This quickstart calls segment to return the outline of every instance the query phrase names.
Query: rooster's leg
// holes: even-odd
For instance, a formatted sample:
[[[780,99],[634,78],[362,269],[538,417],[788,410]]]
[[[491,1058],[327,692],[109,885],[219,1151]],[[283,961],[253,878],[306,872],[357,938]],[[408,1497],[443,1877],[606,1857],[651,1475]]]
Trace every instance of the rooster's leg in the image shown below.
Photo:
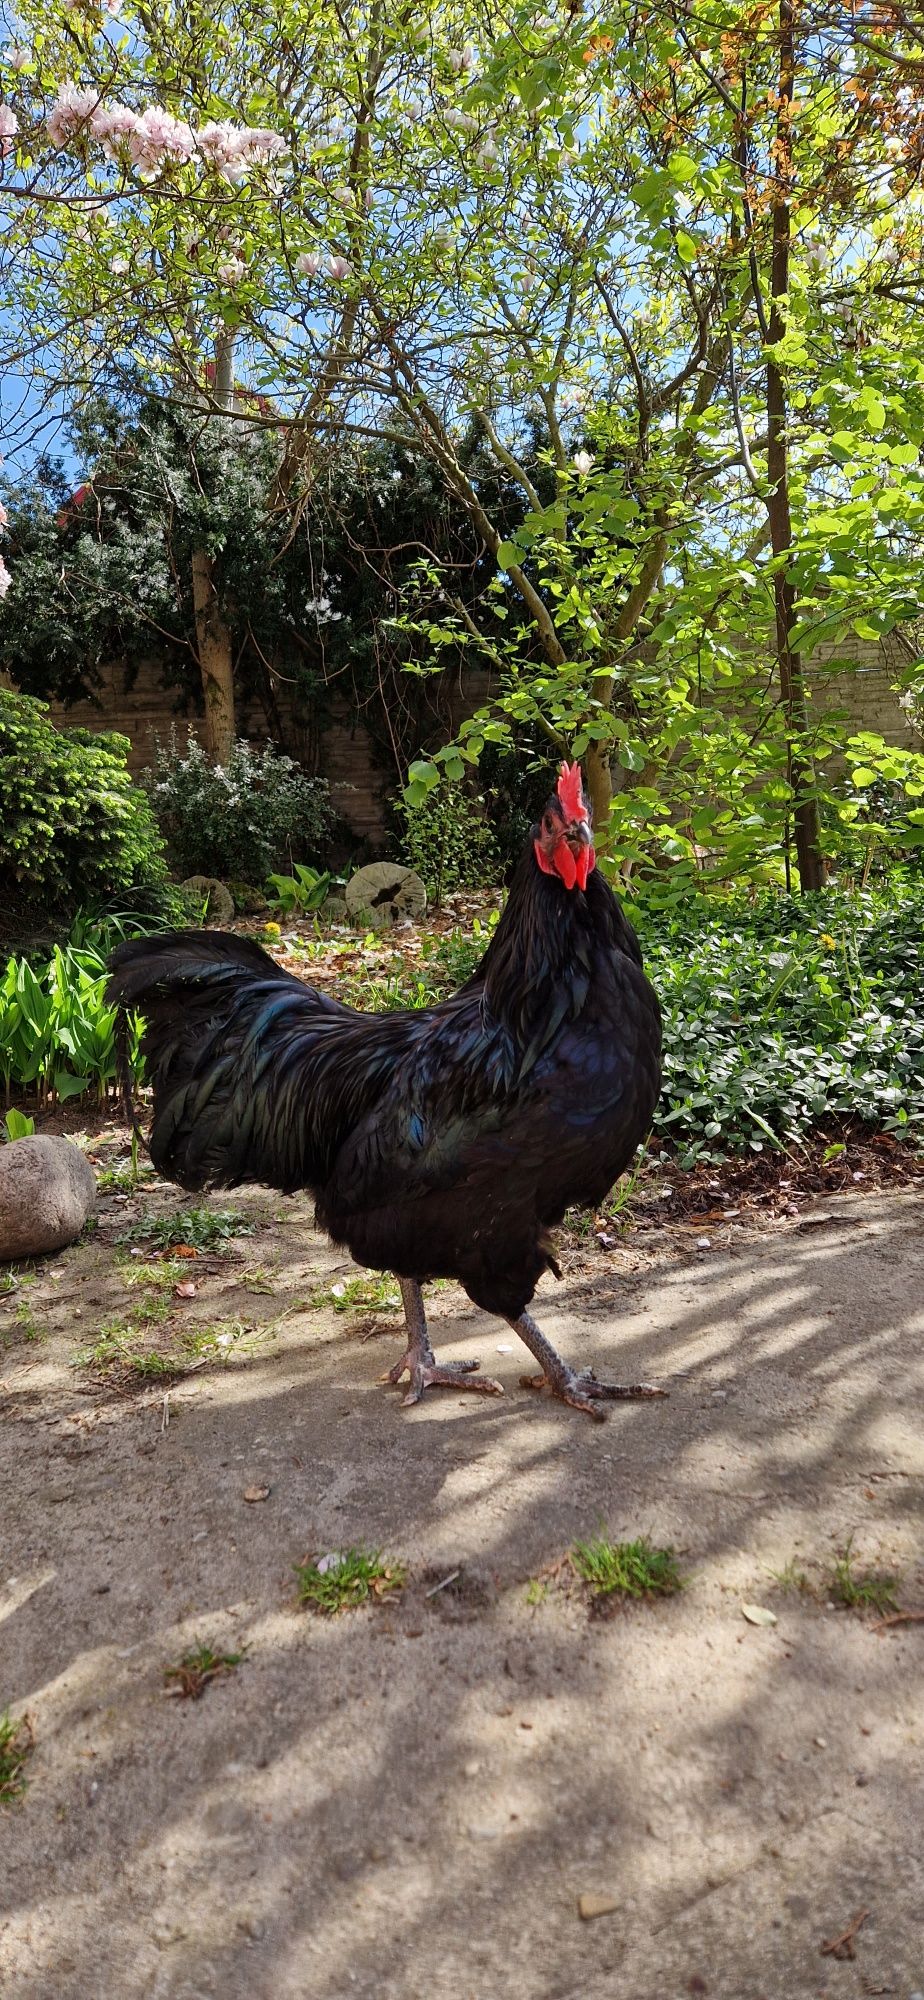
[[[605,1400],[641,1400],[665,1397],[668,1392],[652,1384],[617,1385],[598,1381],[592,1370],[574,1371],[557,1353],[528,1312],[508,1322],[540,1363],[543,1372],[539,1377],[525,1376],[521,1378],[521,1384],[552,1395],[602,1421],[605,1413],[598,1405]]]
[[[404,1306],[408,1337],[408,1347],[402,1359],[380,1379],[397,1385],[406,1370],[410,1377],[410,1387],[403,1399],[404,1405],[412,1405],[419,1401],[427,1387],[446,1387],[488,1394],[503,1394],[501,1385],[489,1377],[473,1376],[480,1365],[477,1359],[438,1365],[429,1337],[420,1285],[416,1280],[400,1278],[399,1282]]]

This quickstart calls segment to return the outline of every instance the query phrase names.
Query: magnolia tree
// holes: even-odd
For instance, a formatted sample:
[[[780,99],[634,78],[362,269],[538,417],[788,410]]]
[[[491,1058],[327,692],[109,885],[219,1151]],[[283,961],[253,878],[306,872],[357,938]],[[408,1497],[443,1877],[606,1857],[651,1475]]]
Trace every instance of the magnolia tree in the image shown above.
[[[919,310],[924,57],[915,18],[886,3],[873,14],[830,5],[650,9],[512,6],[502,18],[461,0],[431,11],[311,5],[159,14],[126,0],[121,15],[79,0],[24,3],[9,24],[0,124],[7,231],[0,263],[3,359],[52,410],[121,366],[146,373],[153,389],[221,421],[285,426],[286,444],[266,505],[289,508],[346,427],[379,434],[398,411],[465,508],[500,572],[490,636],[444,578],[442,616],[427,627],[435,646],[448,632],[497,668],[497,698],[436,759],[411,766],[412,798],[526,722],[584,760],[597,814],[624,856],[655,847],[693,869],[721,843],[734,868],[794,839],[803,887],[819,885],[823,856],[815,758],[832,744],[809,706],[802,651],[851,627],[875,635],[918,611],[924,359]],[[524,497],[524,525],[507,539],[467,473],[462,443],[473,427]],[[206,546],[199,564],[202,660],[221,655]]]

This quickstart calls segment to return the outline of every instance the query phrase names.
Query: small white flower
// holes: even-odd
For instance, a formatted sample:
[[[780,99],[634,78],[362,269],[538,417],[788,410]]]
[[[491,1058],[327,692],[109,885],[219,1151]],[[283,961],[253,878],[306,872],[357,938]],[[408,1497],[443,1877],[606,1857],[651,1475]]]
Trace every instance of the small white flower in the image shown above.
[[[331,277],[337,281],[342,281],[350,275],[351,267],[348,259],[339,255],[331,255],[328,260],[328,270]]]
[[[322,260],[320,254],[315,252],[300,254],[296,261],[296,270],[300,275],[311,278],[315,277],[320,269]]]
[[[222,282],[227,285],[236,285],[245,274],[246,268],[244,261],[237,257],[231,257],[218,267],[217,275]]]
[[[0,601],[5,597],[10,587],[12,580],[11,576],[1,557],[0,560]]]
[[[4,157],[11,153],[13,142],[18,130],[18,122],[14,114],[7,105],[0,104],[0,157]]]
[[[587,477],[593,469],[594,460],[591,454],[584,449],[574,454],[572,461],[575,469],[581,477]]]
[[[8,65],[16,72],[21,72],[26,66],[30,59],[30,51],[26,46],[13,44],[4,51],[4,58]]]

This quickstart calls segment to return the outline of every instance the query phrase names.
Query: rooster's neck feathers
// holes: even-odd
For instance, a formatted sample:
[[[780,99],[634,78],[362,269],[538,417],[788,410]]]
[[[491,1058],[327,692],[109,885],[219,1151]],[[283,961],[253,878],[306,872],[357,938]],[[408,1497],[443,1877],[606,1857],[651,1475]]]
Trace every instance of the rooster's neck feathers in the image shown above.
[[[512,882],[508,901],[494,937],[474,977],[483,987],[484,1019],[504,1027],[518,1050],[518,1076],[525,1077],[564,1021],[577,1019],[585,1003],[597,952],[619,951],[641,964],[637,942],[611,889],[598,871],[590,874],[585,894],[570,893],[559,880],[540,871],[530,850],[524,857]]]

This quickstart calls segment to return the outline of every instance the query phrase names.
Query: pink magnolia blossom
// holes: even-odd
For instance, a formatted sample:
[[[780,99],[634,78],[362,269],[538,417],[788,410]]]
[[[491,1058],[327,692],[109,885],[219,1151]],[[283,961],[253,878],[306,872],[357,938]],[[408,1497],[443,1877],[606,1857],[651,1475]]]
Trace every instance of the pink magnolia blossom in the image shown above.
[[[22,45],[10,45],[4,52],[6,62],[15,72],[21,72],[26,66],[30,59],[30,52],[28,48]]]
[[[333,280],[342,281],[350,275],[351,267],[348,259],[339,255],[331,255],[328,260],[328,271]]]
[[[246,273],[246,265],[239,257],[232,257],[218,267],[217,275],[222,282],[227,285],[236,285]]]
[[[0,601],[5,597],[10,587],[12,579],[1,557],[0,559]]]
[[[244,178],[250,165],[275,158],[285,150],[285,144],[279,135],[265,128],[253,128],[238,126],[229,121],[212,121],[199,129],[195,139],[199,153],[210,166],[230,181],[238,182]]]
[[[142,171],[156,173],[169,163],[185,164],[194,156],[195,140],[191,127],[162,107],[152,105],[144,112],[128,142],[133,163]]]
[[[128,107],[118,104],[107,106],[100,103],[95,107],[90,120],[90,130],[110,158],[115,158],[120,151],[127,150],[140,122],[137,114]]]
[[[296,261],[296,270],[300,275],[311,278],[317,275],[321,267],[322,260],[319,253],[312,252],[299,255]]]
[[[59,86],[55,102],[46,122],[46,127],[51,143],[60,149],[74,137],[85,132],[89,127],[94,114],[99,107],[99,97],[95,88],[81,89],[68,80]]]
[[[18,130],[18,123],[14,114],[8,106],[0,103],[0,157],[5,157],[13,151],[13,142]]]
[[[264,160],[269,161],[280,157],[286,150],[286,143],[279,134],[267,128],[245,128],[246,149],[248,158],[254,161]]]

